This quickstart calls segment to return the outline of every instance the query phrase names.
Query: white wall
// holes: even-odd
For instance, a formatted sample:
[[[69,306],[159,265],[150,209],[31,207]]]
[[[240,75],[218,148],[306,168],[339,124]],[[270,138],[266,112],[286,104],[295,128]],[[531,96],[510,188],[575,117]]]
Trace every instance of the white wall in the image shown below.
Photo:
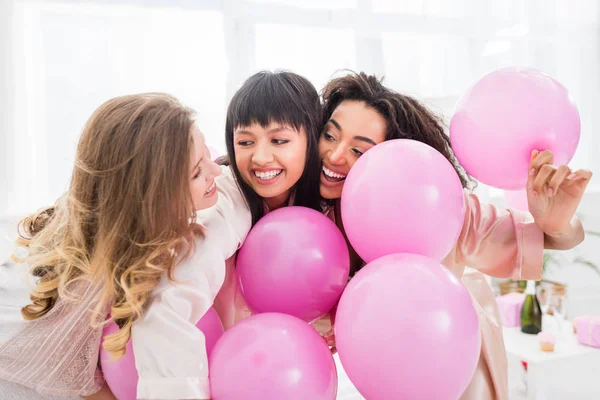
[[[568,87],[579,106],[582,117],[582,143],[573,163],[587,167],[600,166],[600,140],[596,134],[600,119],[596,109],[600,99],[600,0],[533,0],[529,1],[511,0],[298,0],[3,0],[0,7],[0,76],[0,177],[1,181],[0,214],[23,213],[54,201],[67,187],[76,141],[84,121],[101,102],[113,96],[139,91],[166,91],[174,94],[199,111],[201,125],[210,143],[223,150],[223,128],[226,103],[245,78],[259,69],[287,68],[304,75],[319,88],[339,69],[349,68],[385,76],[388,86],[438,104],[448,117],[458,96],[480,77],[493,70],[510,65],[536,67],[552,75]]]
[[[596,112],[600,99],[600,0],[452,0],[116,0],[4,0],[0,2],[0,253],[7,250],[7,226],[12,230],[16,217],[51,203],[67,188],[76,141],[83,123],[101,102],[112,96],[139,91],[169,91],[200,111],[202,125],[210,143],[222,149],[225,108],[230,97],[247,76],[259,69],[287,68],[304,75],[320,88],[337,69],[350,68],[386,76],[386,83],[396,90],[416,95],[449,118],[458,96],[483,75],[502,66],[517,65],[535,67],[550,73],[569,88],[579,107],[582,118],[582,140],[573,164],[579,167],[595,168],[600,174],[600,113]],[[595,297],[599,282],[582,266],[570,266],[551,272],[571,284],[572,311],[591,312],[598,306],[582,296]],[[598,230],[597,213],[598,195],[588,195],[582,207],[586,225]],[[591,237],[581,246],[582,256],[598,262],[597,239]],[[481,186],[478,193],[487,199],[500,193]],[[591,185],[600,188],[600,178],[596,176]]]

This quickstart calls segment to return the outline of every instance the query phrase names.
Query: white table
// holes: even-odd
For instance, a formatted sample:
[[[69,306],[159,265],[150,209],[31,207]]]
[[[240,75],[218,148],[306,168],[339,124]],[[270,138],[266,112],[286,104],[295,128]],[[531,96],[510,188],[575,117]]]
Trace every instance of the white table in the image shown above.
[[[557,340],[554,352],[545,352],[541,351],[537,336],[522,333],[519,328],[504,328],[503,333],[509,364],[509,379],[510,399],[544,400],[567,399],[596,400],[600,399],[600,349],[582,345],[577,342],[570,321],[564,321],[557,335]],[[527,365],[527,371],[521,366],[521,361],[525,361]]]

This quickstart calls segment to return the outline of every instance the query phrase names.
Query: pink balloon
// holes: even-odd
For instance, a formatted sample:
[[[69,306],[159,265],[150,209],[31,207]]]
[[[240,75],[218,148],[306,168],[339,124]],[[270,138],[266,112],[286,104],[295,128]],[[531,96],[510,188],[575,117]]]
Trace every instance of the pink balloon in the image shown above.
[[[258,222],[249,233],[239,253],[237,260],[237,268],[242,294],[248,306],[254,313],[271,312],[279,312],[289,314],[308,322],[312,322],[329,312],[337,302],[348,280],[350,263],[347,245],[342,234],[335,224],[320,212],[304,207],[285,207],[269,213]]]
[[[263,313],[244,319],[226,332],[215,346],[209,365],[210,372],[211,395],[213,400],[250,400],[275,399],[298,400],[334,400],[337,394],[337,372],[331,352],[322,337],[307,323],[290,315],[275,313]]]
[[[212,306],[195,326],[202,331],[205,337],[205,343],[207,354],[210,357],[212,351],[216,343],[224,333],[224,327],[222,322],[218,314]]]
[[[410,253],[421,254],[441,261],[453,247],[462,227],[465,209],[462,185],[458,176],[449,161],[432,147],[414,140],[399,139],[384,142],[374,147],[357,160],[346,179],[341,198],[341,213],[347,237],[362,259],[369,262],[385,255],[396,253]]]
[[[524,211],[529,211],[527,192],[524,188],[523,190],[513,191],[505,191],[504,194],[505,203],[505,207]]]
[[[111,356],[106,352],[102,345],[100,351],[100,359],[103,375],[108,385],[115,396],[120,400],[135,400],[137,397],[137,386],[139,378],[135,365],[135,360],[132,347],[132,342],[130,339],[126,346],[126,354],[118,360],[111,361]],[[215,310],[211,307],[208,311],[196,325],[204,334],[207,353],[210,357],[212,351],[217,341],[224,332],[223,326],[219,317]],[[113,321],[103,329],[103,337],[117,331],[118,327]]]
[[[111,356],[104,349],[102,344],[100,350],[100,361],[103,374],[108,385],[115,396],[120,400],[135,400],[137,392],[138,374],[135,365],[135,360],[133,354],[132,343],[130,339],[126,346],[126,354],[118,360],[111,361]],[[113,321],[103,329],[103,337],[118,331],[118,327]]]
[[[467,387],[476,368],[480,354],[481,338],[477,314],[474,308],[468,291],[452,273],[436,261],[418,255],[406,254],[393,254],[376,260],[359,271],[349,283],[341,298],[337,309],[335,330],[337,347],[341,362],[350,379],[365,398],[370,400],[389,399],[458,399]]]
[[[485,76],[460,98],[450,124],[450,137],[452,146],[459,161],[471,175],[487,185],[510,190],[522,189],[526,186],[530,157],[533,150],[552,150],[555,164],[567,164],[575,153],[580,137],[580,117],[574,101],[564,86],[554,79],[538,70],[526,68],[508,68],[495,71]]]

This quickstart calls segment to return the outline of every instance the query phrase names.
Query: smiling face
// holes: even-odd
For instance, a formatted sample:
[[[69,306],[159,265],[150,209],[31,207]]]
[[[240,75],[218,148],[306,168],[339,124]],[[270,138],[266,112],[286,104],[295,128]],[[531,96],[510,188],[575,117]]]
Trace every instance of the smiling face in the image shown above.
[[[306,162],[307,146],[307,135],[303,127],[298,131],[293,128],[280,123],[273,122],[264,127],[256,123],[246,127],[237,127],[234,132],[234,148],[236,164],[242,178],[257,194],[265,200],[271,210],[280,207],[286,203],[294,186],[302,176]]]
[[[220,167],[211,160],[210,153],[205,144],[204,136],[194,123],[191,129],[192,141],[192,145],[190,157],[190,166],[189,170],[190,182],[190,189],[195,211],[211,207],[216,204],[218,197],[215,178],[222,173]]]
[[[336,199],[341,197],[342,191],[346,176],[358,158],[369,149],[385,140],[387,127],[385,118],[361,101],[344,101],[335,109],[324,128],[319,141],[319,151],[322,163],[322,167],[320,183],[320,195],[325,199]]]

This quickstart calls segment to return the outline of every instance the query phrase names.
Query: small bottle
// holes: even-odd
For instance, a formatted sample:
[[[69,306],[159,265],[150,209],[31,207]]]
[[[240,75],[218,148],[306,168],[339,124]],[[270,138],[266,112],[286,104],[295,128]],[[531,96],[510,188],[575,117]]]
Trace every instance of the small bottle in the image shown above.
[[[527,285],[525,293],[526,295],[521,312],[521,331],[528,334],[538,334],[542,328],[542,312],[536,293],[535,281],[527,281]]]

